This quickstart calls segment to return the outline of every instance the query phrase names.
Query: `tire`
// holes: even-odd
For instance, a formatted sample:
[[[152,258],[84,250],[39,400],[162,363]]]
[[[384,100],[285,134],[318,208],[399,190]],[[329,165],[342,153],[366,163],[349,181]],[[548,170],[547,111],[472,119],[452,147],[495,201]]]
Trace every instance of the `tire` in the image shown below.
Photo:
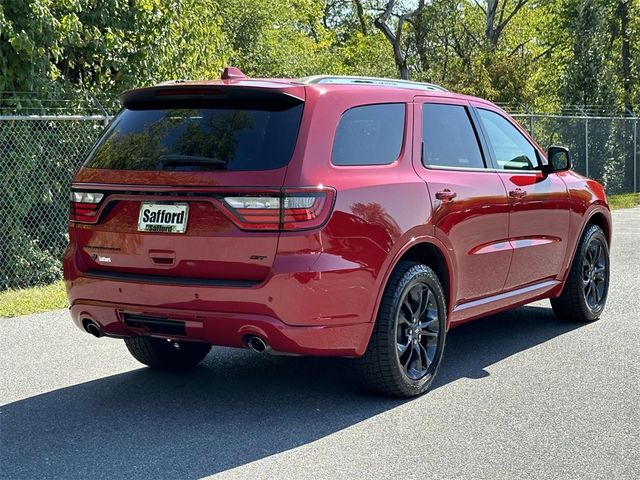
[[[609,252],[606,238],[601,228],[596,225],[588,224],[581,238],[566,281],[561,294],[558,298],[551,299],[552,308],[557,317],[565,321],[582,323],[595,321],[599,318],[605,306],[609,284]]]
[[[150,337],[137,336],[137,337],[127,338],[124,340],[128,350],[135,359],[144,364],[151,367],[161,369],[185,369],[194,367],[204,359],[211,349],[211,345],[197,342],[179,342]]]
[[[377,317],[369,343],[364,355],[356,360],[359,377],[364,387],[374,393],[397,397],[412,397],[426,392],[436,375],[444,350],[446,330],[446,301],[440,281],[432,269],[417,262],[402,261],[395,268],[385,288]]]

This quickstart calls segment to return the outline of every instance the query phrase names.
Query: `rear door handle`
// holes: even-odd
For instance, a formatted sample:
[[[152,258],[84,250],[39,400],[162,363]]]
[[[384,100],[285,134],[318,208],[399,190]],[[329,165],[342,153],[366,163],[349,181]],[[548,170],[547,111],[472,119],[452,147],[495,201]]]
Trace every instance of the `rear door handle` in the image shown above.
[[[509,196],[513,197],[514,198],[524,198],[522,197],[526,196],[526,191],[523,190],[519,188],[517,188],[514,190],[509,191]]]
[[[446,201],[450,201],[454,199],[457,195],[457,193],[452,191],[448,189],[444,189],[444,190],[436,192],[435,197],[439,200]]]

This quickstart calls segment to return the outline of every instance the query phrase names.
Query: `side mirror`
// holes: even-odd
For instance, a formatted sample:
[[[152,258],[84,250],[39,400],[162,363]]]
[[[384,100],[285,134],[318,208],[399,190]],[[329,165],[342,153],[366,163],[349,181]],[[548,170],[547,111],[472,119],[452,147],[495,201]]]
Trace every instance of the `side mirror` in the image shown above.
[[[569,170],[571,167],[571,162],[569,150],[565,147],[557,146],[549,146],[547,153],[548,164],[543,166],[543,173],[550,173]]]

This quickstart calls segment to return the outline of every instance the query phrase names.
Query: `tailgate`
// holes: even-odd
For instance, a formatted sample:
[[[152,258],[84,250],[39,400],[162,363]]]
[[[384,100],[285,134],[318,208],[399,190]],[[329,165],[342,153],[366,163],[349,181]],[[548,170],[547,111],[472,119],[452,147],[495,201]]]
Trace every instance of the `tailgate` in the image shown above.
[[[151,276],[160,279],[199,279],[261,281],[268,276],[277,248],[278,228],[270,229],[268,225],[238,222],[227,198],[241,212],[251,208],[249,218],[280,219],[269,198],[278,200],[288,164],[294,155],[304,102],[290,93],[223,89],[195,91],[172,87],[169,91],[148,89],[127,94],[123,110],[112,122],[91,152],[72,184],[71,227],[83,268],[88,271],[134,276]],[[243,194],[252,201],[248,208],[243,205]]]

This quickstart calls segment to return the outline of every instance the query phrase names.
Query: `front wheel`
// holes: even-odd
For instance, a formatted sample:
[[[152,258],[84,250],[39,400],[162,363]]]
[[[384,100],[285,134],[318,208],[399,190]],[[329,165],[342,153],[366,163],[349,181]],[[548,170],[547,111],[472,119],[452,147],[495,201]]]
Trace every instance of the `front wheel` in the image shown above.
[[[432,269],[420,263],[404,261],[398,264],[391,276],[385,289],[370,341],[364,356],[357,360],[359,375],[364,386],[375,393],[399,397],[410,397],[424,393],[429,387],[434,379],[444,351],[446,323],[446,301],[440,281]]]
[[[133,357],[140,362],[151,367],[162,369],[184,369],[194,367],[204,359],[211,349],[211,345],[197,342],[182,342],[171,340],[149,337],[138,336],[124,339],[127,348]]]
[[[597,320],[600,316],[604,308],[608,292],[609,282],[609,252],[606,238],[601,228],[596,225],[588,225],[581,238],[564,287],[560,297],[550,300],[554,312],[560,319],[576,322],[589,322]]]

